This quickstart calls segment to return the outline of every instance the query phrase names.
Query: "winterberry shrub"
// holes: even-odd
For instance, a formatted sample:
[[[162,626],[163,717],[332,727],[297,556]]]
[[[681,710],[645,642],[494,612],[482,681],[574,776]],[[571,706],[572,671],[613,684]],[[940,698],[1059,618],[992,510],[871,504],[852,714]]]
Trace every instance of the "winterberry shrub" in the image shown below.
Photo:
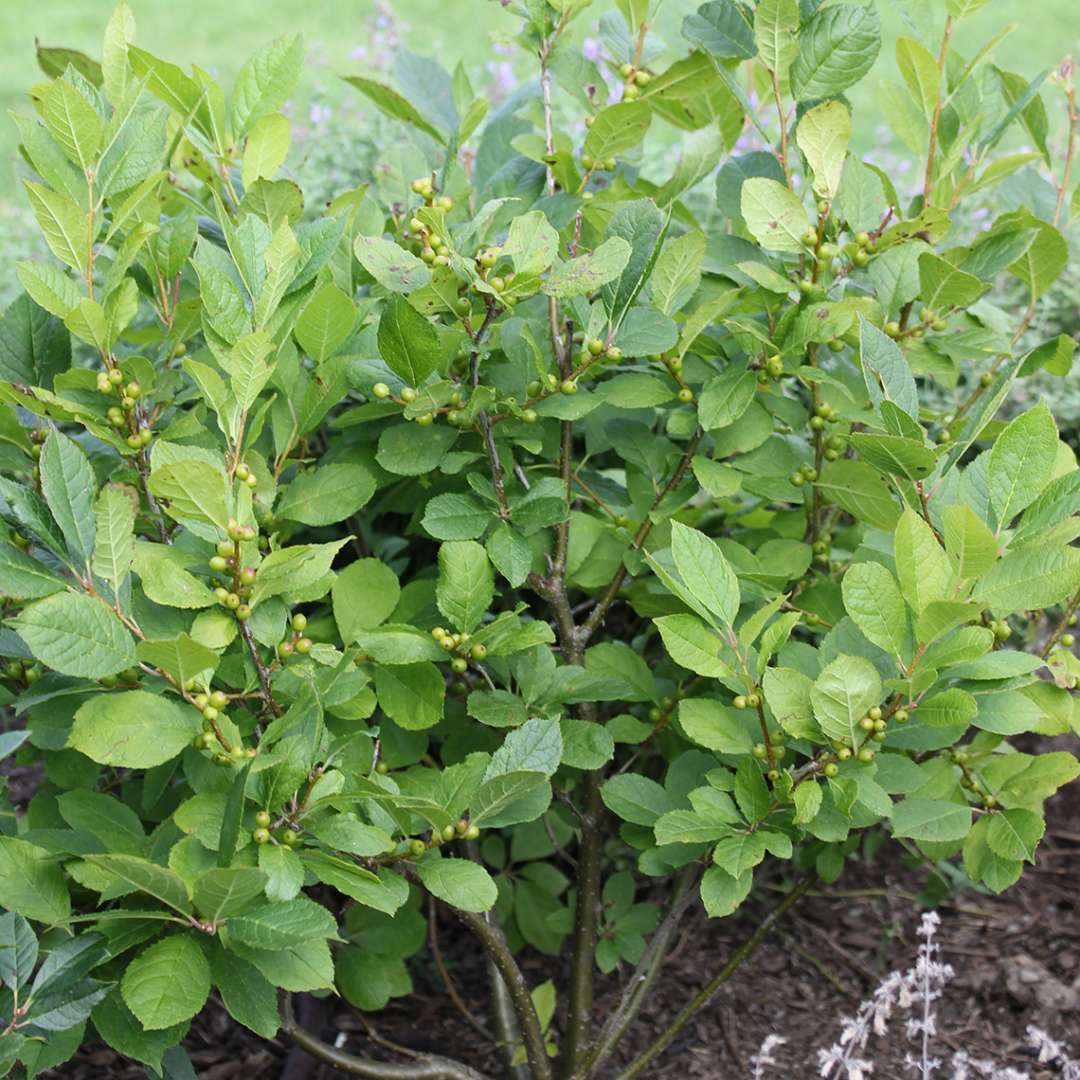
[[[815,880],[834,881],[867,832],[890,835],[995,892],[1014,883],[1042,837],[1044,800],[1080,771],[1073,755],[1038,738],[1072,733],[1077,666],[1068,629],[1080,596],[1080,472],[1043,401],[1004,424],[995,418],[1018,378],[1069,367],[1073,342],[1060,336],[1022,355],[1014,348],[1065,262],[1076,110],[1069,68],[1030,81],[949,47],[953,27],[979,0],[945,0],[944,24],[898,40],[893,120],[926,152],[914,193],[853,153],[848,90],[871,70],[882,40],[874,4],[711,0],[684,21],[682,54],[671,59],[652,34],[653,0],[618,0],[599,15],[604,58],[584,57],[573,32],[588,0],[509,0],[539,76],[490,113],[465,74],[404,54],[395,87],[357,76],[348,80],[396,134],[367,183],[315,208],[286,174],[291,125],[282,110],[304,67],[301,37],[288,34],[254,55],[228,93],[200,66],[186,71],[135,46],[132,13],[120,2],[97,60],[66,49],[41,50],[47,76],[18,118],[29,203],[55,259],[20,263],[21,294],[0,320],[4,751],[26,768],[0,821],[1,1062],[33,1075],[95,1033],[121,1054],[176,1076],[178,1045],[213,990],[234,1019],[267,1039],[279,1032],[360,1077],[478,1077],[474,1068],[437,1055],[387,1065],[323,1043],[297,1021],[290,995],[333,990],[364,1011],[411,992],[410,959],[424,950],[429,909],[453,912],[491,961],[491,1031],[509,1076],[600,1077],[645,999],[689,905],[727,917],[748,899],[756,872],[788,887],[782,910]],[[1023,168],[1034,197],[961,240],[950,231],[957,208]],[[667,175],[648,175],[634,162],[652,128],[682,143]],[[594,1028],[594,973],[630,969],[622,996]],[[523,949],[551,957],[552,980],[530,986],[515,958]],[[996,308],[987,292],[1003,276],[1023,284],[1023,311]],[[774,912],[693,1000],[700,1004],[773,924]],[[1066,119],[1064,161],[1050,160],[1048,100]],[[639,1075],[686,1021],[688,1009],[621,1076]],[[698,225],[704,185],[719,228]],[[1034,150],[999,151],[1015,128]],[[956,392],[951,414],[926,405]]]

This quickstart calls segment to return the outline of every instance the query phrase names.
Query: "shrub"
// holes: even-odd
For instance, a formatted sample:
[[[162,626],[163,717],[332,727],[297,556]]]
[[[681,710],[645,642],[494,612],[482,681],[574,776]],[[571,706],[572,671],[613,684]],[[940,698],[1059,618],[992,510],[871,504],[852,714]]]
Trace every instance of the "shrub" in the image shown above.
[[[424,948],[424,901],[449,908],[491,960],[494,1031],[510,1075],[598,1076],[642,1005],[689,904],[722,918],[744,904],[757,872],[788,883],[787,896],[623,1077],[641,1073],[816,876],[832,882],[868,833],[892,833],[993,891],[1014,883],[1043,835],[1043,801],[1079,771],[1073,755],[1026,736],[1070,732],[1077,670],[1069,628],[1080,593],[1080,473],[1043,402],[1004,425],[994,418],[1015,380],[1062,359],[1068,343],[1055,339],[1021,356],[1013,348],[1064,262],[1069,165],[1048,210],[1008,210],[968,244],[950,241],[950,213],[1019,165],[994,150],[1013,124],[1024,125],[1046,159],[1044,86],[948,49],[952,22],[979,4],[951,0],[940,55],[902,38],[896,116],[930,148],[914,198],[848,150],[853,122],[843,94],[869,70],[881,43],[875,7],[713,0],[684,22],[685,54],[660,70],[645,0],[619,0],[599,21],[612,62],[601,69],[575,50],[570,31],[587,2],[525,0],[519,41],[540,73],[490,114],[465,75],[413,58],[395,66],[398,88],[360,77],[348,82],[391,121],[397,142],[372,178],[312,216],[296,183],[277,175],[290,146],[284,106],[302,71],[301,38],[280,37],[246,63],[229,97],[201,67],[187,72],[139,48],[123,1],[108,24],[100,62],[65,49],[42,52],[49,75],[20,124],[29,202],[56,261],[20,263],[22,294],[2,318],[4,698],[25,724],[2,738],[19,763],[40,765],[36,790],[0,836],[4,1064],[35,1070],[72,1052],[87,1031],[156,1070],[215,989],[232,1017],[265,1038],[282,1033],[358,1076],[477,1077],[475,1070],[438,1055],[391,1066],[336,1050],[300,1028],[290,995],[335,989],[361,1010],[410,991],[409,959]],[[654,184],[620,164],[655,124],[684,134],[669,176]],[[595,971],[634,968],[599,1031],[593,1031]],[[926,380],[944,371],[966,388],[960,407],[946,417],[920,401]],[[1008,272],[1029,292],[1019,321],[986,301],[987,282]],[[718,230],[701,231],[684,198],[716,169]],[[530,987],[515,956],[525,948],[553,957],[552,980]],[[730,154],[746,122],[772,150]],[[1076,133],[1070,73],[1051,79],[1069,102],[1068,162]],[[554,120],[558,100],[586,133],[578,146]]]

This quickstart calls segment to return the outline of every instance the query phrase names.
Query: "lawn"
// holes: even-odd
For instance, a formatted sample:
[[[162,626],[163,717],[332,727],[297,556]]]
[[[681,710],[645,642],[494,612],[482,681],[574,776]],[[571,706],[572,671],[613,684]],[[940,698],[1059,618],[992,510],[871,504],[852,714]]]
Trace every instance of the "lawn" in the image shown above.
[[[130,0],[137,18],[140,46],[185,65],[195,61],[223,79],[227,87],[249,52],[269,38],[298,26],[306,36],[312,60],[306,90],[317,80],[332,84],[334,74],[362,70],[372,56],[384,49],[374,0],[234,0],[231,4],[217,0]],[[6,58],[0,73],[0,203],[17,200],[14,169],[15,137],[6,113],[13,108],[29,111],[25,90],[41,77],[35,62],[34,43],[71,46],[98,57],[102,32],[114,0],[5,0],[0,5],[0,41]],[[994,0],[962,24],[956,40],[961,51],[982,43],[1011,20],[1017,27],[995,50],[999,64],[1031,75],[1080,47],[1080,23],[1075,0]],[[517,22],[494,0],[388,0],[405,43],[420,54],[435,55],[450,69],[460,60],[477,70],[492,57],[493,42],[507,39]],[[880,0],[888,36],[876,68],[880,79],[897,79],[892,43],[898,34],[909,33],[900,14],[936,10],[941,0]],[[671,46],[680,48],[679,29],[683,16],[697,7],[700,0],[661,0],[658,31]],[[582,33],[591,30],[594,19],[582,19]],[[860,101],[861,106],[880,109],[880,102]],[[597,14],[610,5],[596,2]]]

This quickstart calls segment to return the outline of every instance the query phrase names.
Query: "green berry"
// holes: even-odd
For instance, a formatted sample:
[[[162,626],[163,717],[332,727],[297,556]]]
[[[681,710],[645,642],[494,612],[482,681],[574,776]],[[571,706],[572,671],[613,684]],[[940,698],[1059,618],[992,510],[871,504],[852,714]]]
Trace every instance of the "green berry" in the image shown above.
[[[255,815],[255,820],[257,825],[264,828],[269,826],[271,821],[271,816],[267,810],[258,810]]]
[[[379,400],[383,400],[389,397],[390,393],[390,389],[387,384],[380,382],[373,385],[372,390],[372,396]]]
[[[301,654],[308,654],[313,646],[313,643],[310,638],[302,637],[295,642],[295,651]]]
[[[578,389],[578,385],[576,381],[572,379],[565,379],[560,385],[560,390],[563,395],[572,395],[576,393]]]
[[[253,830],[252,837],[255,843],[260,845],[265,844],[270,840],[270,834],[267,828],[263,827],[260,827]]]
[[[451,662],[451,667],[454,672],[458,674],[464,673],[468,667],[468,663],[466,659],[462,657],[455,657]]]
[[[836,777],[839,773],[839,765],[834,762],[829,762],[824,768],[824,772],[827,777],[832,778]]]
[[[742,695],[737,695],[733,700],[733,704],[735,708],[741,710],[746,708],[748,703],[746,697]]]

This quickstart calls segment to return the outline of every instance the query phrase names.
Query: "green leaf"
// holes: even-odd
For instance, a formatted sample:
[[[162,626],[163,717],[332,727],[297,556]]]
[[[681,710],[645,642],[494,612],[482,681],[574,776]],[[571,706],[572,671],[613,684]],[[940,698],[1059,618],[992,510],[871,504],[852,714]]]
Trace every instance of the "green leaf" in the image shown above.
[[[359,632],[373,629],[388,619],[397,605],[401,592],[397,576],[389,566],[377,559],[369,558],[354,561],[336,576],[331,591],[334,617],[343,642],[351,643]]]
[[[115,596],[119,596],[123,584],[130,572],[134,555],[134,530],[139,498],[133,490],[125,485],[110,483],[103,488],[94,504],[95,542],[92,565],[93,574],[108,581]]]
[[[845,4],[821,8],[802,29],[799,41],[799,53],[791,68],[792,91],[798,101],[809,101],[836,96],[855,84],[871,69],[881,47],[880,17],[874,5],[858,6]]]
[[[753,402],[757,389],[757,378],[753,371],[732,363],[721,375],[709,379],[702,389],[698,404],[699,423],[707,432],[730,426],[740,419]]]
[[[261,563],[250,603],[254,606],[263,600],[275,595],[301,593],[326,579],[336,554],[351,538],[346,537],[338,540],[321,544],[296,545],[272,551]]]
[[[683,582],[706,609],[727,626],[733,626],[740,602],[738,580],[718,544],[700,532],[673,521],[671,548],[673,559]]]
[[[300,75],[304,54],[302,37],[298,34],[289,34],[279,38],[257,51],[242,67],[235,81],[231,114],[233,135],[239,140],[258,119],[279,109],[293,93]]]
[[[172,607],[191,609],[208,607],[216,603],[215,596],[203,581],[183,568],[176,558],[173,548],[167,545],[139,542],[134,547],[133,569],[140,579],[143,591],[147,597],[156,603]]]
[[[143,858],[119,854],[93,854],[84,856],[89,862],[115,876],[125,883],[183,914],[189,914],[193,909],[183,881],[175,872]]]
[[[311,526],[323,526],[345,520],[366,505],[375,492],[375,481],[367,469],[360,465],[339,463],[326,465],[298,474],[280,494],[276,507],[276,515],[287,520],[298,521]]]
[[[898,838],[904,837],[922,841],[955,841],[964,839],[971,829],[972,815],[969,805],[931,799],[907,798],[895,805],[892,818],[893,835]]]
[[[267,877],[265,892],[268,899],[272,901],[290,900],[298,895],[304,880],[304,870],[298,854],[285,846],[265,844],[260,846],[258,852],[259,867]]]
[[[770,178],[754,176],[746,179],[741,188],[740,205],[741,213],[751,233],[761,246],[771,251],[795,253],[804,253],[807,249],[802,238],[811,227],[803,202],[784,185]]]
[[[192,898],[196,910],[209,921],[216,922],[243,911],[262,895],[268,877],[262,870],[251,867],[220,867],[206,871],[195,880],[192,892]]]
[[[616,156],[638,145],[644,137],[651,123],[652,111],[645,102],[621,102],[602,109],[594,115],[592,124],[587,131],[584,146],[584,153],[598,160]]]
[[[867,464],[847,459],[841,459],[827,464],[817,485],[825,496],[858,519],[876,527],[889,531],[893,530],[900,515],[900,509],[889,488],[876,471]]]
[[[28,919],[51,925],[67,921],[71,908],[68,887],[61,867],[49,852],[31,843],[8,836],[0,836],[0,905]]]
[[[604,783],[601,792],[604,804],[621,819],[636,824],[652,827],[663,814],[675,808],[672,798],[657,782],[642,775],[631,773],[624,773],[613,777]]]
[[[468,802],[473,823],[486,828],[496,828],[536,820],[547,810],[551,800],[551,788],[544,773],[516,772],[491,777],[483,782]]]
[[[205,678],[218,667],[219,656],[206,646],[194,640],[187,633],[182,633],[174,639],[145,639],[136,645],[137,655],[141,661],[166,671],[182,683],[201,675]]]
[[[966,307],[975,302],[986,289],[984,283],[972,275],[960,270],[944,259],[930,252],[924,252],[918,259],[921,298],[926,305],[937,310],[952,307]]]
[[[666,243],[656,261],[650,281],[652,300],[660,312],[669,316],[681,309],[690,301],[700,281],[702,264],[706,247],[704,233],[691,231]]]
[[[443,717],[445,690],[445,683],[438,669],[430,662],[421,661],[416,663],[403,663],[390,666],[380,664],[375,671],[375,688],[380,707],[401,728],[412,731],[428,729],[438,723]],[[365,638],[361,637],[358,642],[365,648]]]
[[[941,71],[935,58],[925,46],[915,39],[901,36],[897,39],[895,49],[897,66],[919,110],[927,120],[931,119],[938,103],[941,79]]]
[[[798,0],[760,0],[753,12],[753,36],[761,61],[767,69],[779,76],[785,75],[799,53],[799,28],[800,16]]]
[[[41,115],[47,127],[70,160],[86,173],[96,161],[102,144],[103,127],[98,114],[75,87],[64,78],[58,78],[48,85],[40,100]]]
[[[445,138],[432,124],[428,122],[410,102],[396,91],[376,81],[356,76],[347,76],[344,80],[361,92],[385,115],[408,124],[427,134],[441,144],[445,143]]]
[[[457,858],[445,858],[432,851],[416,863],[417,873],[423,885],[432,895],[448,904],[461,910],[478,913],[488,911],[494,904],[499,894],[494,881],[483,867],[469,859]]]
[[[88,565],[93,555],[95,539],[95,520],[92,507],[97,487],[95,475],[86,454],[76,442],[54,429],[49,434],[43,446],[40,461],[41,490],[50,509],[65,538],[69,552],[83,566]]]
[[[537,210],[515,217],[510,226],[506,242],[502,247],[502,254],[511,257],[515,274],[539,274],[550,267],[558,251],[558,233],[550,224],[542,211]]]
[[[914,376],[903,354],[894,341],[868,321],[860,316],[860,356],[864,378],[871,400],[879,409],[883,401],[890,401],[913,420],[919,416],[919,401]]]
[[[719,637],[708,629],[700,618],[687,614],[678,614],[658,618],[654,620],[669,656],[675,663],[702,676],[722,678],[732,674],[729,664],[719,658],[724,644]]]
[[[67,580],[47,568],[31,556],[17,548],[0,543],[0,592],[19,600],[30,600],[42,598],[66,589],[68,584]]]
[[[482,536],[492,519],[492,511],[486,507],[475,497],[468,493],[447,492],[428,501],[421,523],[426,531],[437,540],[470,540]]]
[[[852,128],[850,110],[841,102],[833,100],[821,103],[805,113],[799,122],[796,134],[796,141],[813,173],[813,189],[819,196],[829,201],[835,197],[839,188]]]
[[[494,598],[494,578],[492,568],[484,547],[472,540],[442,543],[438,557],[439,571],[436,595],[439,610],[458,631],[468,632],[475,630]]]
[[[720,59],[733,58],[749,59],[757,52],[754,35],[754,20],[746,9],[736,0],[710,0],[698,8],[696,12],[685,17],[682,26],[683,37]]]
[[[282,949],[313,939],[322,939],[334,936],[337,930],[337,924],[332,914],[324,907],[301,895],[292,900],[267,904],[229,918],[227,925],[230,939],[257,949]]]
[[[60,674],[99,679],[131,667],[136,659],[133,639],[116,615],[101,601],[82,594],[64,592],[48,596],[25,607],[13,622],[20,636],[37,659]]]
[[[30,204],[50,250],[63,262],[81,273],[85,271],[88,252],[86,217],[85,212],[68,197],[29,180],[23,180],[24,186],[29,196]],[[35,300],[41,302],[24,281]],[[50,306],[43,304],[49,310],[54,310]]]
[[[403,297],[395,296],[385,305],[379,320],[377,337],[379,352],[389,368],[411,387],[419,387],[440,365],[440,351],[438,334],[430,322],[416,311]]]
[[[128,965],[121,982],[121,992],[125,1003],[147,1030],[159,1030],[191,1018],[201,1010],[210,992],[210,966],[194,936],[186,933],[173,935],[146,948]]]
[[[357,259],[368,273],[383,287],[394,293],[410,293],[428,284],[431,280],[431,272],[425,263],[416,256],[400,247],[396,243],[377,237],[360,235],[355,239],[354,248]]]
[[[1057,454],[1058,439],[1056,424],[1045,402],[1040,403],[1012,420],[1000,434],[990,451],[987,478],[990,501],[1001,527],[1007,526],[1015,516],[1034,501],[1050,481]]]
[[[241,175],[242,183],[247,190],[260,179],[272,180],[287,158],[291,139],[291,125],[286,117],[278,113],[270,113],[260,118],[253,126],[248,136],[243,155]]]
[[[851,444],[860,458],[881,472],[901,477],[913,481],[924,480],[934,472],[937,464],[937,455],[917,439],[891,435],[870,434],[863,432],[856,432],[851,435]]]
[[[308,355],[319,365],[334,355],[351,334],[356,315],[356,309],[350,297],[331,283],[326,283],[316,292],[305,306],[296,322],[294,332],[298,341]]]
[[[21,262],[17,264],[18,279],[34,303],[58,319],[64,319],[79,305],[81,297],[77,286],[67,273],[50,264],[34,262]],[[70,347],[70,339],[65,328],[64,333]]]
[[[843,600],[846,611],[869,641],[883,649],[902,665],[911,657],[912,645],[907,609],[896,580],[887,568],[876,562],[865,562],[851,565],[844,575],[842,583]]]
[[[1035,851],[1045,831],[1045,821],[1038,813],[1022,808],[1003,810],[990,816],[986,839],[991,850],[1000,857],[1009,860],[1035,862]]]
[[[176,699],[138,690],[96,695],[81,705],[76,714],[67,744],[100,764],[129,768],[151,768],[169,761],[185,749],[200,730],[201,721],[198,712],[190,706],[180,704]]]
[[[690,740],[708,749],[727,754],[749,753],[752,747],[751,737],[737,713],[714,700],[703,698],[684,699],[678,706],[678,722],[683,731]]]
[[[707,914],[711,918],[725,917],[734,913],[749,894],[752,884],[752,873],[748,871],[739,877],[733,877],[720,867],[713,866],[708,868],[703,875],[700,887],[702,902]]]
[[[133,84],[132,74],[127,60],[127,46],[135,40],[135,20],[126,0],[119,0],[106,26],[102,50],[101,68],[104,91],[109,102],[116,108],[125,100],[128,87]]]
[[[170,516],[182,521],[193,521],[215,526],[223,531],[227,528],[229,517],[226,479],[224,470],[202,459],[187,459],[167,463],[153,469],[149,479],[150,490],[156,496],[166,501],[166,509]]]
[[[931,602],[948,599],[954,595],[952,565],[938,542],[930,525],[911,509],[907,508],[902,515],[895,532],[895,552],[897,572],[904,597],[914,612],[921,613]]]
[[[880,676],[870,661],[860,656],[840,655],[825,667],[814,682],[810,695],[814,715],[821,729],[828,738],[841,740],[851,746],[858,746],[866,736],[859,723],[871,707],[880,704],[883,694]]]
[[[29,981],[38,957],[38,943],[35,934],[23,916],[11,911],[0,914],[0,980],[10,989],[15,990],[21,988]]]
[[[602,242],[593,252],[577,257],[554,268],[549,274],[542,287],[545,293],[558,299],[569,299],[590,293],[619,277],[629,261],[632,247],[623,237],[613,236]]]
[[[1004,614],[1013,611],[1048,607],[1065,599],[1080,587],[1080,549],[1067,547],[1054,549],[1038,548],[1022,549],[1008,553],[990,568],[976,584],[973,599],[984,606]]]
[[[276,990],[254,965],[225,949],[217,948],[211,954],[211,969],[213,982],[220,993],[225,1007],[234,1019],[265,1039],[273,1039],[280,1025]]]

